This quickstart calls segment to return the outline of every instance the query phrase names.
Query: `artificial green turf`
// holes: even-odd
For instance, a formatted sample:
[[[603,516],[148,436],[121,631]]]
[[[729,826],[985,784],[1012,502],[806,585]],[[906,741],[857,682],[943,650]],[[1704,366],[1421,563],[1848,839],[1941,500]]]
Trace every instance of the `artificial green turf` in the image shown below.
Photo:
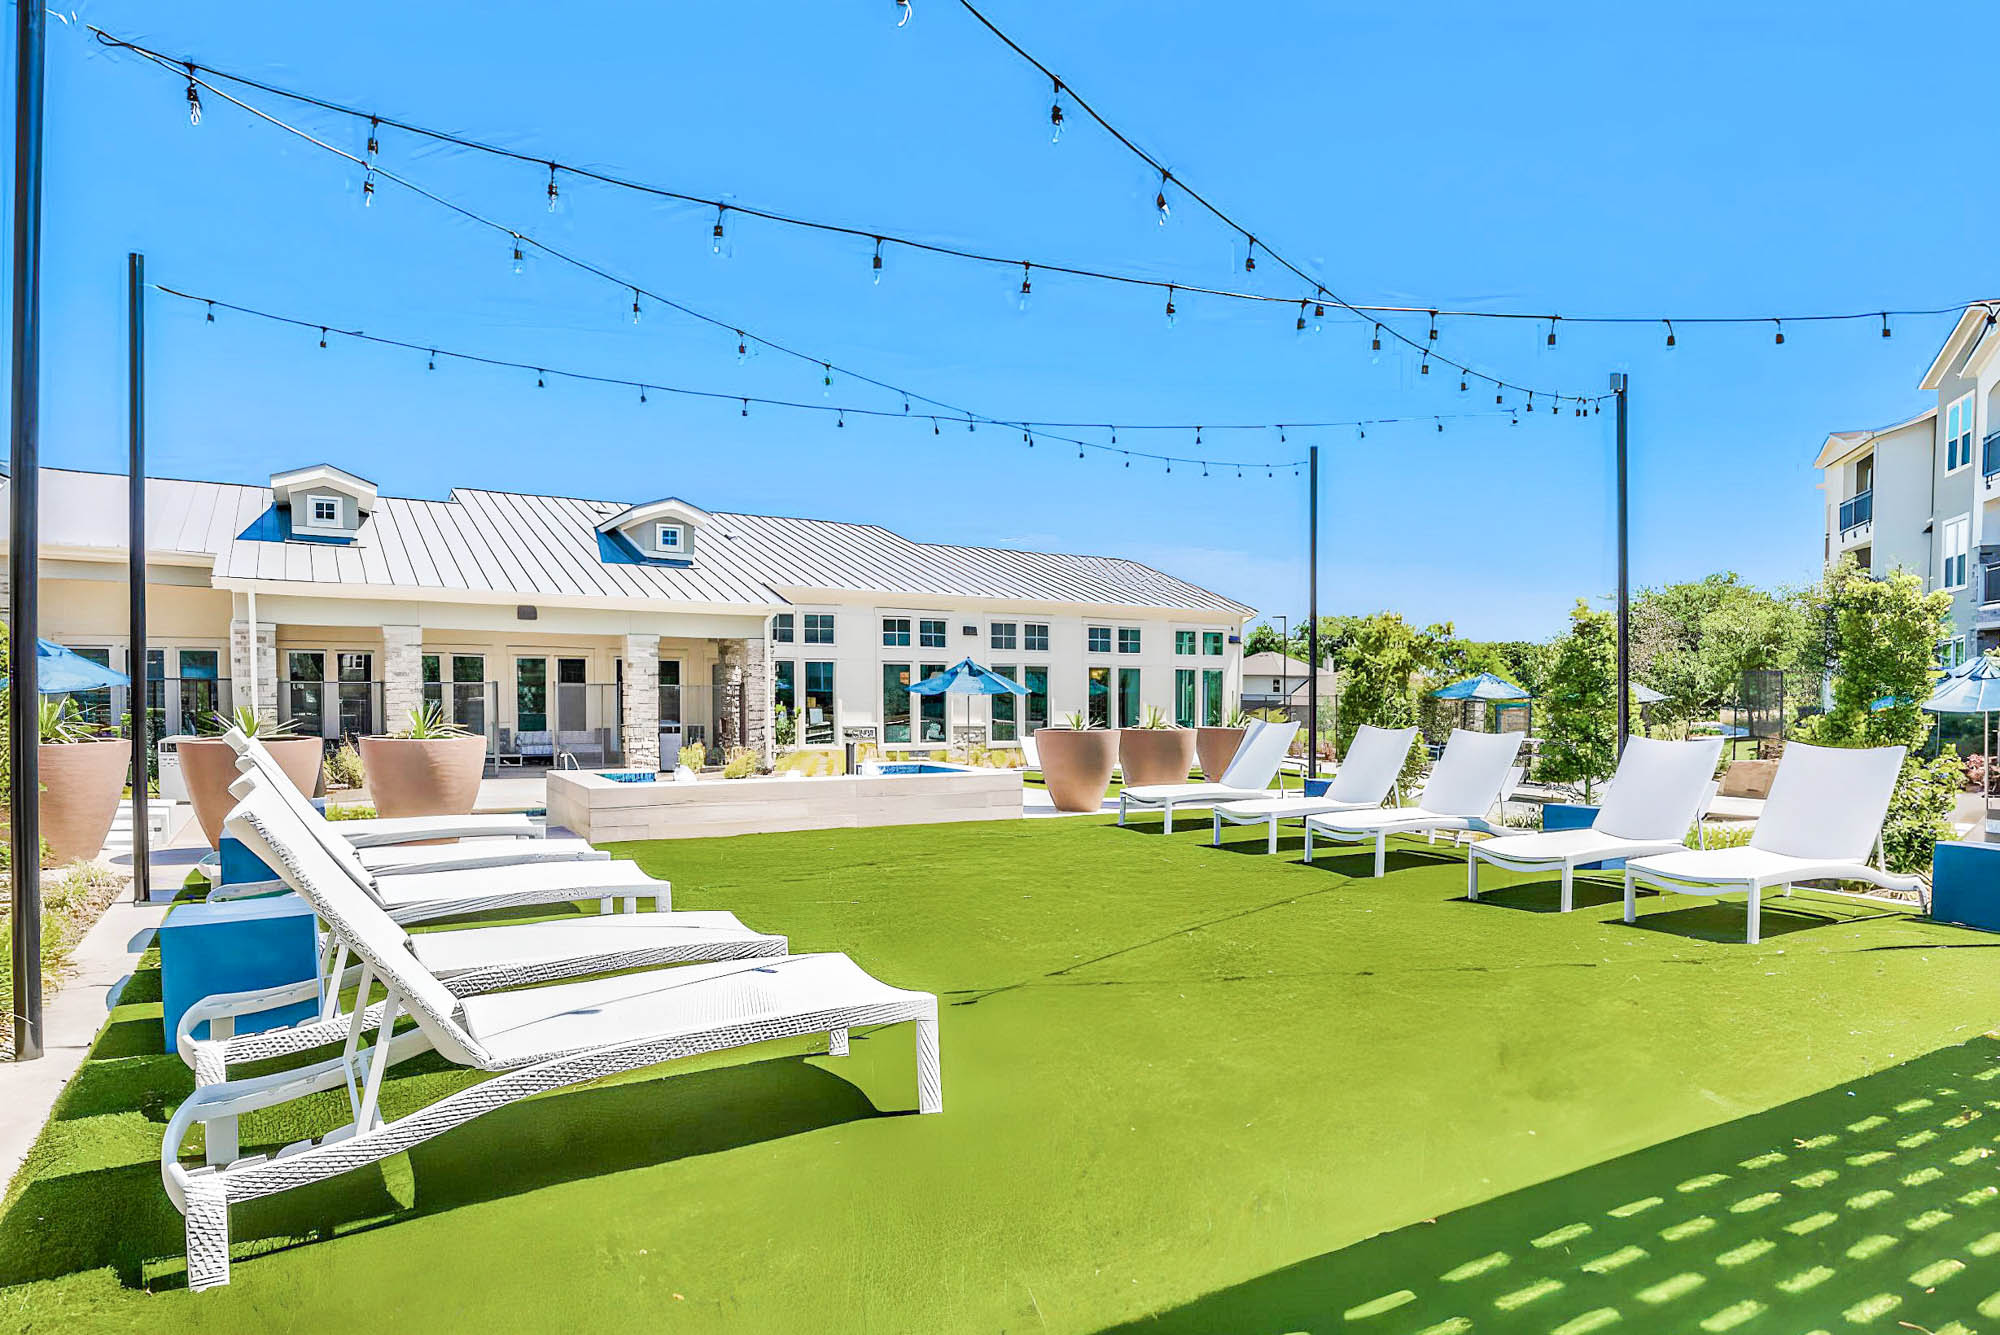
[[[1579,913],[1554,915],[1552,882],[1496,876],[1490,901],[1464,902],[1462,860],[1413,843],[1392,854],[1390,877],[1366,881],[1368,854],[1264,857],[1261,828],[1212,850],[1204,827],[1171,836],[1087,818],[688,841],[619,848],[675,881],[677,907],[725,906],[804,949],[844,949],[884,980],[941,993],[945,1113],[917,1118],[908,1028],[859,1034],[845,1060],[786,1043],[520,1104],[343,1181],[236,1210],[233,1285],[195,1297],[181,1289],[180,1224],[157,1182],[160,1127],[190,1083],[178,1061],[159,1055],[157,984],[140,976],[10,1196],[0,1231],[0,1328],[246,1331],[291,1328],[1015,1331],[1177,1331],[1794,1330],[1907,1320],[1936,1331],[2000,1314],[2000,1204],[1994,1204],[2000,1044],[1978,1036],[1990,1021],[1995,939],[1809,894],[1766,908],[1764,944],[1743,945],[1741,906],[1648,898],[1638,927],[1619,924],[1612,881],[1582,882]],[[384,1096],[392,1115],[466,1080],[429,1058],[401,1069]],[[246,1151],[314,1130],[296,1113],[245,1121]],[[307,1110],[332,1126],[342,1104],[326,1097]]]

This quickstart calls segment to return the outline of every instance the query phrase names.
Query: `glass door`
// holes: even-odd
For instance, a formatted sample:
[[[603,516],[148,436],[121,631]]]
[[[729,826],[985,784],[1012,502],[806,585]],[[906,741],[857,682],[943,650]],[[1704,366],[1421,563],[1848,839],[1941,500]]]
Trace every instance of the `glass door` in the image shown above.
[[[325,655],[323,651],[291,651],[286,653],[286,674],[280,701],[280,719],[293,722],[295,730],[305,735],[328,736],[325,685]]]
[[[1021,683],[1028,689],[1028,694],[1023,700],[1027,735],[1032,737],[1035,730],[1049,726],[1048,666],[1044,665],[1031,665],[1024,668]]]
[[[1141,716],[1141,672],[1139,668],[1121,667],[1118,671],[1118,726],[1125,728],[1137,727]]]
[[[1203,700],[1203,723],[1208,726],[1220,726],[1224,716],[1223,682],[1224,674],[1220,670],[1203,670],[1202,678]]]
[[[919,739],[926,743],[945,743],[947,739],[947,696],[942,694],[920,696],[919,716],[920,728]],[[921,666],[919,681],[927,680],[944,672],[947,665],[939,663],[926,663]]]
[[[338,735],[344,737],[371,735],[380,731],[374,704],[374,685],[372,677],[372,653],[344,651],[336,654],[339,715]],[[406,721],[398,720],[398,727]]]
[[[557,662],[557,727],[559,731],[573,733],[587,730],[589,726],[589,706],[587,685],[587,660],[580,658],[559,658]]]
[[[1102,666],[1093,666],[1088,669],[1087,718],[1092,727],[1109,727],[1111,720],[1110,682],[1111,678],[1111,668]]]
[[[885,663],[882,667],[882,708],[883,730],[882,739],[884,743],[908,743],[911,739],[911,666],[907,663]]]
[[[543,657],[517,657],[515,666],[516,686],[515,712],[517,733],[546,733],[549,729],[548,700],[548,660]]]

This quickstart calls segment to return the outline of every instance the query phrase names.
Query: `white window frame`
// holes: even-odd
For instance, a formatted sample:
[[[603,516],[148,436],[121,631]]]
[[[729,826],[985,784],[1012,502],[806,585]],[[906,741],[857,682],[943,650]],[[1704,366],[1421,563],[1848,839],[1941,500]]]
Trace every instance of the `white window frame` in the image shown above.
[[[1946,474],[1954,473],[1970,465],[1976,451],[1977,439],[1975,428],[1975,395],[1968,392],[1948,405],[1944,419],[1947,441]],[[1953,455],[1961,438],[1965,440],[1965,455],[1954,462]]]
[[[1970,513],[1949,520],[1944,524],[1941,535],[1941,550],[1943,554],[1943,564],[1940,573],[1940,587],[1949,590],[1964,589],[1969,583]],[[1959,562],[1954,572],[1953,561]]]
[[[682,524],[661,522],[655,525],[655,550],[663,554],[681,557],[685,552],[685,528]],[[670,533],[673,541],[667,540]]]
[[[306,519],[306,526],[315,529],[341,529],[345,527],[342,521],[342,497],[337,493],[311,493],[307,496]],[[322,520],[318,518],[317,509],[321,502],[331,503],[334,513],[332,520]]]

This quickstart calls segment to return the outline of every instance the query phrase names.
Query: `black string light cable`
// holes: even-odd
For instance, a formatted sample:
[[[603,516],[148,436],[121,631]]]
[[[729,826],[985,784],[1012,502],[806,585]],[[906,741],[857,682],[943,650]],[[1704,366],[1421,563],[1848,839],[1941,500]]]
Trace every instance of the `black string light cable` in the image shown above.
[[[95,38],[106,47],[130,51],[170,70],[227,82],[367,123],[369,145],[363,185],[363,205],[372,203],[380,130],[385,127],[416,137],[547,170],[553,187],[559,174],[660,199],[692,204],[716,211],[715,229],[724,229],[729,213],[787,227],[852,238],[871,244],[870,269],[875,284],[883,279],[885,247],[896,247],[979,264],[1036,270],[1071,278],[1262,305],[1296,308],[1295,331],[1317,330],[1330,303],[1341,317],[1426,317],[1429,322],[1425,343],[1434,342],[1439,319],[1527,322],[1555,325],[1699,325],[1742,326],[1791,323],[1879,322],[1888,338],[1891,319],[1958,315],[1971,308],[1997,309],[1992,301],[1968,301],[1950,305],[1764,316],[1725,315],[1685,316],[1560,315],[1553,312],[1334,301],[1318,286],[1308,295],[1255,292],[1181,280],[1160,279],[1053,261],[1034,261],[926,241],[892,230],[835,223],[679,190],[504,147],[497,144],[371,112],[199,62],[183,61],[91,26]],[[1502,390],[1520,388],[1441,359],[1464,380],[1477,379]],[[198,125],[199,99],[196,79],[189,77],[190,116]],[[1246,242],[1245,270],[1255,271],[1255,237]],[[1060,100],[1052,106],[1052,124],[1061,128]],[[1051,76],[1059,99],[1064,86]],[[560,191],[547,190],[552,206]]]
[[[946,426],[980,424],[1020,431],[1033,440],[1077,446],[1080,458],[1089,450],[1131,461],[1198,466],[1204,469],[1265,471],[1298,470],[1303,459],[1229,459],[1134,449],[1117,443],[1117,432],[1193,432],[1198,443],[1206,432],[1276,432],[1282,445],[1292,431],[1354,430],[1363,441],[1369,428],[1403,425],[1430,426],[1441,432],[1448,421],[1512,417],[1511,413],[1493,412],[1423,415],[1277,424],[1229,423],[1215,424],[1054,422],[957,417],[703,389],[552,366],[450,348],[442,344],[393,338],[314,319],[293,316],[152,282],[154,292],[202,308],[204,323],[214,324],[217,310],[315,334],[318,348],[327,348],[329,338],[424,354],[427,371],[435,371],[440,359],[496,369],[535,373],[537,388],[545,388],[550,378],[635,391],[641,404],[658,394],[737,404],[742,417],[754,406],[834,415],[838,424],[848,416],[928,422],[936,435]],[[1103,430],[1110,433],[1110,443],[1062,434],[1073,430]]]

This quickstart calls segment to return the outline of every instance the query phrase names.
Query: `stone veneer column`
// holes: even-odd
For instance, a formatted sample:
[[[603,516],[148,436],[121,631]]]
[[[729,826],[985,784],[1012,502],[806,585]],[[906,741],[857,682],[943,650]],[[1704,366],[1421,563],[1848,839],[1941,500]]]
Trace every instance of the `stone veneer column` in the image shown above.
[[[386,625],[382,628],[383,650],[383,731],[393,733],[408,726],[411,715],[424,701],[421,662],[422,628],[417,626]]]
[[[622,724],[622,741],[625,763],[630,768],[660,770],[665,759],[659,755],[659,689],[658,684],[659,636],[655,634],[626,634],[623,645]]]
[[[721,640],[717,642],[718,660],[719,698],[717,704],[721,742],[725,749],[744,745],[747,731],[744,719],[745,697],[745,642],[740,640]]]
[[[274,623],[260,622],[255,626],[254,645],[251,624],[246,618],[234,618],[230,624],[230,658],[233,696],[231,708],[251,705],[260,718],[275,720],[277,716],[278,680]],[[256,700],[250,701],[243,695],[252,675],[253,651],[255,664]]]
[[[757,751],[763,764],[769,767],[775,760],[772,672],[767,642],[761,639],[743,641],[744,655],[742,695],[747,715],[747,745]]]

